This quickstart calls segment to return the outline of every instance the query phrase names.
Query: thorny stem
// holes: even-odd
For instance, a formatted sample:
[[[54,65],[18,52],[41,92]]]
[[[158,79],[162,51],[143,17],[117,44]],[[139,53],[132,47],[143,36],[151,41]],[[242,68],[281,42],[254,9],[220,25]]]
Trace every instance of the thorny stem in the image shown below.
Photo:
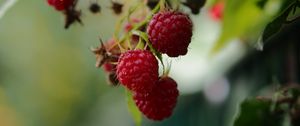
[[[289,105],[296,104],[297,104],[296,101],[297,101],[297,97],[298,97],[300,96],[295,97],[295,96],[289,94],[288,92],[294,89],[299,90],[300,90],[300,86],[295,84],[294,85],[290,85],[280,89],[279,91],[274,93],[274,95],[271,99],[266,97],[259,96],[256,98],[257,100],[268,101],[273,103],[271,107],[271,111],[273,111],[281,104],[288,103]]]

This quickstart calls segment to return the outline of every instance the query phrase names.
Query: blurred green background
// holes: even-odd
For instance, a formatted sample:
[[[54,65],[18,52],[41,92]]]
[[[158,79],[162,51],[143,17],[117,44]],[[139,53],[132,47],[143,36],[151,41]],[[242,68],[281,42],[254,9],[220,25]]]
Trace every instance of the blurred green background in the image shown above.
[[[110,9],[110,1],[99,0],[102,9],[100,14],[93,14],[88,11],[90,1],[79,0],[79,7],[83,13],[82,18],[84,25],[74,24],[67,30],[63,29],[64,17],[47,4],[46,0],[18,0],[0,20],[0,126],[134,126],[133,120],[128,112],[123,87],[113,88],[106,84],[106,76],[102,69],[95,69],[95,57],[89,48],[99,46],[99,36],[104,40],[108,40],[114,32],[114,25],[118,18]],[[191,16],[195,24],[193,39],[187,56],[174,59],[170,75],[177,80],[181,94],[172,117],[162,122],[154,122],[143,118],[143,126],[224,126],[231,125],[239,103],[246,97],[259,93],[260,89],[272,82],[272,77],[281,77],[279,68],[284,65],[279,62],[284,55],[274,53],[273,46],[265,53],[256,53],[251,55],[239,62],[249,51],[241,42],[234,42],[214,58],[209,57],[209,53],[220,32],[220,22],[214,21],[209,17],[208,8],[203,8],[200,15]],[[299,38],[289,40],[293,43]],[[0,0],[1,5],[6,0]],[[185,12],[189,13],[188,9],[184,8]],[[277,55],[270,58],[269,55]]]
[[[68,30],[63,29],[63,16],[48,5],[46,0],[20,0],[12,7],[0,21],[0,63],[1,82],[0,92],[1,96],[0,121],[1,126],[19,125],[32,126],[59,126],[90,125],[127,125],[131,124],[129,115],[126,109],[122,88],[111,88],[106,84],[105,77],[102,70],[94,68],[95,58],[88,48],[99,45],[99,36],[106,40],[112,34],[116,17],[112,16],[109,9],[103,9],[101,16],[88,13],[83,14],[84,22],[84,27],[77,24]],[[82,2],[83,10],[88,8],[88,2]],[[117,122],[112,120],[117,118]]]

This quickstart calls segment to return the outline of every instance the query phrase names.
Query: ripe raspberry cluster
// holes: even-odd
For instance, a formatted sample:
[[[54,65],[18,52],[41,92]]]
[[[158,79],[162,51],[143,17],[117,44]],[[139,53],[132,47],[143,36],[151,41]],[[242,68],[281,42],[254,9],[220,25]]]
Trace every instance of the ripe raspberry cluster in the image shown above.
[[[188,15],[176,9],[172,9],[172,5],[182,4],[190,8],[193,14],[199,13],[199,9],[204,5],[205,0],[203,1],[187,0],[184,4],[178,1],[166,0],[146,0],[144,1],[139,1],[144,5],[140,7],[135,6],[131,7],[125,15],[123,15],[117,24],[113,38],[104,43],[102,41],[100,46],[92,50],[96,57],[96,67],[102,67],[106,73],[108,82],[111,86],[116,86],[120,84],[129,90],[133,94],[132,97],[139,110],[148,118],[154,120],[162,120],[171,116],[176,105],[179,94],[176,81],[168,75],[170,68],[165,68],[165,66],[161,55],[165,54],[171,57],[176,57],[186,55],[188,51],[188,47],[191,41],[192,36],[193,24]],[[63,13],[66,18],[65,29],[75,22],[82,23],[80,17],[81,11],[75,9],[78,2],[78,0],[47,0],[49,5],[54,7],[58,11]],[[112,1],[112,8],[115,14],[120,14],[123,10],[123,4],[117,3]],[[96,13],[100,11],[100,6],[93,2],[89,8],[92,13]],[[163,74],[159,76],[159,63],[161,63],[163,67]],[[142,13],[135,13],[139,8]],[[123,26],[123,30],[119,29]],[[179,2],[174,4],[172,2]]]
[[[133,98],[137,106],[144,115],[150,119],[157,120],[162,120],[170,116],[171,116],[173,110],[176,104],[179,93],[177,87],[177,83],[171,78],[167,76],[158,77],[158,62],[155,56],[150,51],[146,50],[130,50],[121,55],[118,61],[117,70],[117,75],[118,79],[121,83],[123,85],[133,92],[134,96]]]
[[[133,92],[133,98],[137,106],[144,115],[150,119],[155,120],[162,120],[170,116],[176,104],[179,93],[176,81],[166,75],[159,77],[158,70],[158,61],[151,51],[139,49],[135,50],[129,50],[121,54],[119,52],[113,45],[115,45],[115,40],[109,40],[108,42],[92,51],[96,54],[97,59],[99,59],[102,61],[97,62],[96,66],[98,67],[102,66],[104,70],[108,73],[108,79],[110,84],[116,86],[119,82],[128,89]],[[117,66],[111,62],[116,62],[117,59]]]
[[[144,20],[135,18],[124,24],[124,33],[127,39],[123,39],[119,40],[115,39],[110,40],[92,51],[96,54],[97,62],[96,66],[99,67],[103,65],[103,69],[108,73],[109,82],[113,85],[117,85],[118,82],[133,93],[133,98],[137,107],[148,118],[154,120],[162,120],[171,116],[176,105],[179,94],[176,81],[168,76],[168,72],[164,72],[163,75],[159,76],[159,61],[163,64],[160,55],[164,53],[171,57],[177,57],[181,55],[185,55],[192,36],[192,31],[193,25],[191,20],[188,15],[179,11],[169,10],[162,10],[154,15],[146,26],[140,24]],[[134,29],[142,33],[140,34],[133,34]],[[144,38],[141,34],[143,33],[149,37]],[[139,27],[134,27],[138,25]]]

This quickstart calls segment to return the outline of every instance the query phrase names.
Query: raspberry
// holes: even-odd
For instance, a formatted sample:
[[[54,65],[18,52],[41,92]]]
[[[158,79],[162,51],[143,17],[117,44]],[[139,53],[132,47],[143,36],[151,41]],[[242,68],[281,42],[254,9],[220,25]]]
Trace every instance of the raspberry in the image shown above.
[[[105,72],[109,73],[115,71],[116,65],[115,65],[111,63],[107,62],[103,64],[102,68],[103,68]]]
[[[174,11],[163,11],[165,12],[160,12],[154,15],[149,24],[147,28],[147,32],[149,36],[149,38],[152,43],[154,48],[156,48],[159,52],[164,53],[171,57],[177,57],[180,55],[184,55],[187,53],[187,49],[192,37],[192,29],[193,25],[191,20],[188,15],[185,14],[180,12]]]
[[[117,76],[120,82],[129,89],[133,91],[144,92],[150,91],[153,87],[158,79],[158,62],[154,55],[149,51],[145,50],[131,50],[122,54],[119,58],[117,68]]]
[[[179,96],[179,91],[178,91],[176,82],[171,78],[169,77],[162,77],[156,84],[156,85],[151,92],[147,93],[143,93],[135,92],[133,97],[136,104],[139,109],[144,115],[150,119],[155,120],[162,120],[171,116],[172,112],[176,105],[178,94]]]
[[[48,4],[54,7],[55,7],[56,10],[60,11],[64,10],[69,7],[73,5],[74,0],[48,0]]]
[[[55,1],[56,0],[47,0],[48,4],[52,6],[53,4],[54,6]]]
[[[209,10],[210,14],[209,12],[210,16],[214,19],[212,20],[218,21],[222,19],[223,15],[224,7],[224,3],[222,2],[220,2],[216,4]]]

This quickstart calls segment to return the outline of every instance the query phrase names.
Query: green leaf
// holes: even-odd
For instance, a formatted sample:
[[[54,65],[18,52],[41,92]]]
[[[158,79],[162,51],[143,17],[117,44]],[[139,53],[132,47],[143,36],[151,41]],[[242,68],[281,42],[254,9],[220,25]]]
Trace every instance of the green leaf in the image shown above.
[[[267,25],[265,29],[262,37],[264,43],[265,42],[266,42],[277,33],[278,33],[285,22],[290,12],[291,12],[293,8],[292,4],[294,3],[291,2],[283,4],[284,11],[275,19]]]
[[[142,115],[141,113],[135,104],[134,99],[133,101],[132,93],[128,90],[126,88],[126,97],[127,95],[126,99],[127,101],[128,109],[132,116],[136,125],[137,126],[141,126],[142,120]]]
[[[237,38],[242,38],[247,40],[251,40],[256,39],[260,36],[260,34],[263,30],[263,28],[275,15],[279,10],[279,8],[270,8],[269,6],[273,5],[272,6],[278,5],[284,0],[270,0],[266,1],[250,0],[227,0],[225,6],[224,15],[221,34],[217,40],[217,41],[212,50],[213,55],[214,54],[220,50],[230,42],[230,40]]]
[[[295,3],[297,3],[297,0],[285,0],[287,1],[283,1],[281,9],[282,12],[288,8],[290,6]]]
[[[234,123],[234,126],[281,126],[284,115],[273,114],[270,110],[270,109],[272,102],[269,100],[264,100],[250,99],[246,99],[241,105],[239,114]]]

